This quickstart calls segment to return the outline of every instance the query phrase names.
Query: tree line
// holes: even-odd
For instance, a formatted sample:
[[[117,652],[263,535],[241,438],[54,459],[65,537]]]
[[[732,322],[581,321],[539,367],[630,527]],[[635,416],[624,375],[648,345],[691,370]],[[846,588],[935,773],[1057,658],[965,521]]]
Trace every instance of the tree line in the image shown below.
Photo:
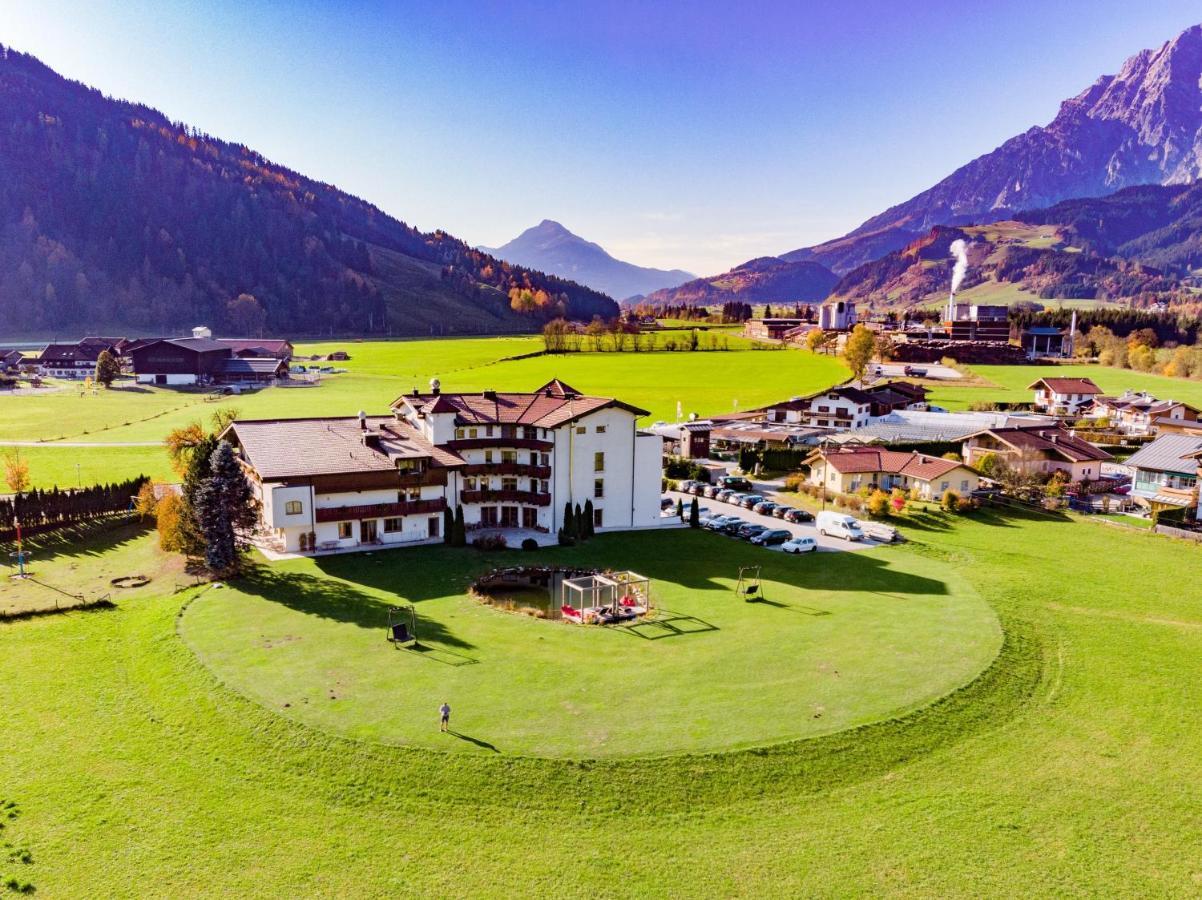
[[[135,496],[150,482],[144,475],[133,479],[79,489],[61,490],[56,487],[49,490],[33,489],[0,499],[0,535],[10,541],[15,535],[15,524],[19,522],[23,531],[44,531],[71,525],[133,509]]]

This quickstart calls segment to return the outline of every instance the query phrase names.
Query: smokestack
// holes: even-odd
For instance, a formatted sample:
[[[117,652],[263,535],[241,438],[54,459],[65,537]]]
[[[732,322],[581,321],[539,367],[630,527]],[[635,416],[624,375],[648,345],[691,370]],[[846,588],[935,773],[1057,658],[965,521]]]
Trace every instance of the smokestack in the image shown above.
[[[948,317],[949,321],[955,321],[955,297],[966,273],[968,265],[967,244],[963,239],[957,239],[949,246],[950,254],[955,260],[952,273],[951,286],[948,304]]]
[[[1075,339],[1077,320],[1077,312],[1074,308],[1071,315],[1071,320],[1068,345],[1068,355],[1071,359],[1075,354]]]

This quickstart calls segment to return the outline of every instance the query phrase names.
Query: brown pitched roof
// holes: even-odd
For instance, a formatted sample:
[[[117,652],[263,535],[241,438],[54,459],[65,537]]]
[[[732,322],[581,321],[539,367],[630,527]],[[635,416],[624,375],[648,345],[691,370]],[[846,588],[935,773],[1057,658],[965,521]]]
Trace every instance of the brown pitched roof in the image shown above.
[[[368,434],[377,435],[379,440],[369,446],[364,443],[364,432],[357,417],[268,420],[237,420],[222,435],[231,436],[242,449],[245,459],[265,481],[323,475],[396,470],[396,460],[428,458],[434,467],[456,467],[465,463],[457,454],[432,444],[410,426],[391,417],[369,417],[366,421]]]
[[[648,411],[611,398],[582,396],[556,378],[535,392],[429,393],[415,393],[401,396],[391,405],[394,409],[403,404],[423,415],[438,413],[456,413],[456,424],[469,425],[492,424],[513,424],[552,428],[599,410],[612,407],[623,409],[639,417],[649,415]]]
[[[1070,433],[1061,426],[1017,426],[1008,428],[989,429],[976,434],[987,434],[1017,450],[1027,450],[1059,456],[1067,462],[1104,461],[1113,459],[1111,454]]]
[[[961,462],[934,457],[912,451],[908,453],[867,446],[846,446],[840,449],[820,451],[810,458],[821,457],[837,471],[844,474],[863,473],[885,473],[906,475],[926,482],[941,477],[958,468],[970,468]]]
[[[1033,390],[1043,385],[1053,393],[1064,394],[1087,394],[1100,395],[1102,392],[1090,378],[1066,378],[1052,377],[1050,378],[1042,378],[1028,386],[1028,390]]]

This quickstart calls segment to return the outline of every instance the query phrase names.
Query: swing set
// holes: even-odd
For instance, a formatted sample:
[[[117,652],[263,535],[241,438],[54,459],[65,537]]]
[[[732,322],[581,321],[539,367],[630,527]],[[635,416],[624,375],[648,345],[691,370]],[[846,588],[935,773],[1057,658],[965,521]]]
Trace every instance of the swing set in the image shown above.
[[[762,600],[763,596],[761,580],[761,565],[756,565],[740,566],[738,579],[735,589],[736,593],[743,597],[745,602],[752,602]]]
[[[416,647],[418,642],[417,637],[415,611],[411,605],[400,607],[391,607],[388,612],[388,632],[387,639],[397,647]]]

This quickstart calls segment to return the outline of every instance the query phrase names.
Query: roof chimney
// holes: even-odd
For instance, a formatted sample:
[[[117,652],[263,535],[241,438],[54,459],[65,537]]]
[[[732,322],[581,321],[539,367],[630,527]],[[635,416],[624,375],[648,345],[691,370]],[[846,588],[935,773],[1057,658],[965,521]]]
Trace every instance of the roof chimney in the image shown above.
[[[482,395],[486,400],[496,401],[497,397],[497,391],[490,389],[488,390],[484,390]]]
[[[359,426],[362,431],[367,431],[367,420],[366,412],[361,409],[358,413]]]

